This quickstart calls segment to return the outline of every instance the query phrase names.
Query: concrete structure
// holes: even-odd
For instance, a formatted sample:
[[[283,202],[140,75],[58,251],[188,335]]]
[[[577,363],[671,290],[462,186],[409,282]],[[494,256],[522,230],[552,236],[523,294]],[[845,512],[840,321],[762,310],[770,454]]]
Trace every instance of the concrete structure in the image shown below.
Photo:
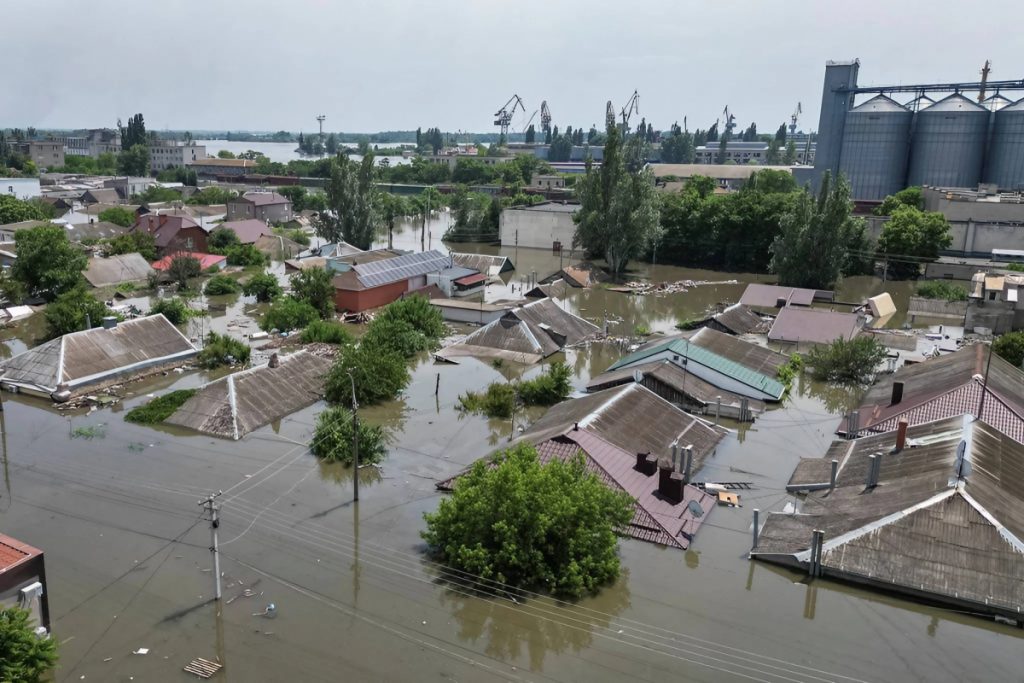
[[[647,165],[655,177],[657,187],[669,191],[679,190],[694,176],[710,177],[716,181],[719,189],[725,191],[738,190],[750,177],[754,173],[761,170],[773,170],[790,173],[794,170],[789,166],[718,165],[720,164],[676,164],[655,163]]]
[[[725,164],[746,165],[767,165],[768,157],[769,143],[764,141],[745,141],[732,139],[725,144],[723,164],[719,164],[719,158],[722,153],[719,142],[710,142],[706,145],[700,145],[695,148],[694,162],[699,165],[721,165]],[[811,142],[809,148],[807,144],[794,141],[796,149],[796,165],[813,165],[817,143]],[[784,154],[785,149],[780,147],[779,154],[780,159]]]
[[[157,141],[150,141],[147,146],[150,154],[150,169],[154,172],[177,167],[184,167],[206,159],[207,155],[205,146],[193,143],[187,143],[171,140],[161,140]]]
[[[243,176],[255,170],[256,162],[248,159],[222,159],[214,157],[207,157],[201,159],[197,159],[189,164],[189,168],[196,171],[198,176],[207,178]]]
[[[451,266],[449,257],[435,250],[419,253],[395,254],[382,249],[387,258],[374,259],[374,252],[365,252],[344,258],[350,262],[339,260],[330,267],[338,273],[333,279],[336,308],[340,311],[359,312],[383,306],[427,285],[427,274],[439,272]]]
[[[986,328],[993,334],[1001,334],[1012,331],[1024,329],[1024,274],[990,274],[986,272],[978,272],[972,279],[966,314],[965,329]]]
[[[487,280],[487,276],[473,269],[455,266],[433,273],[427,274],[427,285],[436,285],[447,298],[464,298],[483,293]]]
[[[850,180],[852,197],[884,197],[904,189],[907,173],[907,164],[910,146],[910,133],[914,115],[911,111],[884,95],[878,95],[851,110],[848,115],[842,140],[839,169]]]
[[[104,326],[67,334],[26,351],[0,363],[0,386],[8,390],[65,401],[74,396],[94,390],[106,384],[182,365],[199,352],[184,335],[161,314],[119,322],[115,319],[103,320]]]
[[[996,192],[987,187],[980,190],[926,187],[922,191],[926,211],[936,211],[942,213],[950,224],[952,243],[945,251],[949,254],[955,254],[966,257],[990,257],[994,249],[1024,249],[1024,194]],[[872,237],[877,238],[887,219],[876,217],[868,222]]]
[[[534,173],[531,178],[530,187],[545,189],[565,189],[565,178],[560,175],[549,175]]]
[[[275,192],[260,191],[246,192],[246,193],[227,202],[227,221],[239,221],[249,219],[256,219],[268,224],[284,223],[292,219],[292,203],[285,197]]]
[[[580,205],[549,202],[527,207],[511,207],[503,210],[499,222],[500,245],[553,250],[571,250],[576,227],[572,217]]]
[[[50,631],[50,621],[47,585],[43,551],[0,533],[0,609],[16,607],[26,610],[30,613],[30,624],[35,628],[44,630],[38,634],[43,637]]]
[[[23,142],[15,142],[11,145],[14,150],[30,158],[40,170],[63,167],[65,163],[64,143],[59,140],[34,140]]]
[[[23,200],[40,197],[42,194],[40,180],[36,178],[0,178],[0,194],[7,194]]]
[[[122,151],[121,140],[119,132],[111,129],[88,129],[76,135],[55,138],[64,144],[65,155],[89,156],[96,159],[102,154],[117,154]]]
[[[132,196],[141,194],[157,183],[153,178],[137,177],[122,177],[105,180],[103,183],[104,188],[114,189],[122,200],[129,200]]]

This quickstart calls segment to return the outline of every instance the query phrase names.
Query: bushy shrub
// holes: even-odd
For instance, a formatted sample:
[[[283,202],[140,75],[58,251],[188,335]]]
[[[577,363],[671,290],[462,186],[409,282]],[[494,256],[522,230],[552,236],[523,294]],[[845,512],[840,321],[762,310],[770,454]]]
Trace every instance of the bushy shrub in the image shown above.
[[[204,290],[207,295],[220,295],[237,293],[241,290],[241,286],[237,280],[228,275],[220,274],[212,276],[206,283]]]
[[[325,397],[330,403],[351,406],[351,385],[349,375],[350,370],[355,381],[356,399],[360,405],[369,405],[395,399],[409,383],[410,374],[404,358],[394,352],[361,344],[359,346],[345,348],[337,358],[328,375],[325,390]]]
[[[830,345],[820,345],[815,347],[807,354],[806,361],[812,369],[812,375],[816,380],[858,384],[869,381],[886,355],[886,349],[871,336],[863,335],[848,341],[841,338],[836,340]]]
[[[301,340],[303,344],[320,343],[343,345],[348,345],[354,343],[354,338],[342,323],[334,321],[314,320],[302,331]]]
[[[58,296],[55,301],[46,306],[45,310],[46,328],[46,338],[50,339],[85,329],[90,325],[94,327],[101,325],[103,317],[110,314],[109,309],[101,302],[96,299],[83,287],[79,286]]]
[[[479,413],[492,418],[501,418],[506,419],[512,416],[516,402],[516,389],[511,383],[495,382],[488,385],[486,389],[482,392],[469,391],[459,396],[459,408],[467,412]]]
[[[405,358],[411,358],[420,352],[433,347],[433,342],[414,328],[410,323],[402,319],[378,317],[371,322],[361,343],[378,348],[393,351]]]
[[[126,413],[124,419],[130,422],[141,424],[156,424],[162,422],[168,418],[190,398],[196,393],[197,389],[184,389],[170,392],[162,396],[153,399],[144,404],[133,409]]]
[[[993,341],[992,351],[1016,367],[1024,367],[1024,331],[1005,333]]]
[[[255,296],[258,302],[266,302],[274,300],[281,295],[283,291],[276,277],[269,273],[263,273],[252,276],[243,286],[243,293],[247,296]]]
[[[352,412],[347,408],[335,405],[324,410],[318,416],[310,449],[315,456],[327,462],[340,462],[347,465],[353,465],[355,425]],[[358,420],[358,444],[360,465],[380,462],[387,455],[386,436],[381,426],[370,424],[363,420]]]
[[[167,274],[172,281],[177,283],[181,289],[187,288],[189,279],[199,276],[201,272],[201,264],[199,260],[193,256],[182,255],[173,257],[167,269]]]
[[[960,301],[966,301],[968,298],[968,293],[965,287],[942,280],[928,281],[919,283],[917,287],[917,293],[919,296],[931,299],[939,299],[951,302]]]
[[[159,299],[150,309],[150,314],[163,314],[172,324],[177,325],[183,324],[197,312],[192,311],[184,300],[178,297]]]
[[[197,362],[200,367],[210,369],[226,365],[245,364],[249,361],[251,350],[248,345],[227,335],[221,335],[211,331],[208,336],[204,347],[197,358]]]
[[[265,313],[260,323],[260,327],[265,331],[277,330],[283,332],[304,328],[314,321],[319,319],[318,311],[307,303],[298,301],[290,297],[282,297],[272,303],[269,310]]]
[[[557,361],[552,363],[544,373],[533,379],[519,382],[515,389],[521,401],[526,405],[550,406],[565,400],[571,392],[572,388],[570,382],[571,372],[568,366],[564,363]]]
[[[315,267],[301,270],[290,278],[291,296],[300,301],[304,301],[314,307],[323,319],[333,317],[335,310],[334,295],[335,291],[330,274],[323,268]]]
[[[384,307],[374,320],[403,320],[428,339],[436,341],[444,337],[447,331],[443,316],[438,308],[432,305],[427,297],[419,295],[413,295],[394,302]]]
[[[208,249],[212,253],[226,255],[227,250],[240,244],[239,238],[235,232],[228,227],[219,226],[211,231],[207,240]]]
[[[268,256],[251,244],[230,246],[224,251],[229,265],[238,266],[263,266],[269,261]]]

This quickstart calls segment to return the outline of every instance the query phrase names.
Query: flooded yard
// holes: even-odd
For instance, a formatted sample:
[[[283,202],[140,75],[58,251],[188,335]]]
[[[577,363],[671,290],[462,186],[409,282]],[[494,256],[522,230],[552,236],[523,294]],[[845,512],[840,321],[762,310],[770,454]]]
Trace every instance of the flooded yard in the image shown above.
[[[360,470],[360,502],[352,503],[352,470],[320,463],[306,451],[320,403],[233,442],[166,427],[152,428],[126,423],[122,414],[156,391],[195,386],[211,378],[206,373],[172,373],[129,386],[124,403],[90,413],[60,414],[42,401],[5,394],[1,419],[4,485],[0,492],[2,530],[45,550],[53,633],[62,645],[58,681],[185,680],[182,667],[197,656],[222,662],[221,681],[290,680],[345,680],[571,681],[979,681],[1019,679],[1024,632],[1008,626],[748,561],[752,510],[780,510],[792,500],[783,487],[799,457],[820,457],[853,396],[849,391],[800,380],[783,406],[731,431],[696,479],[751,482],[739,508],[716,508],[687,552],[622,539],[623,575],[597,596],[569,604],[538,595],[524,602],[482,583],[450,583],[422,551],[422,514],[438,506],[434,484],[509,441],[536,412],[507,421],[464,415],[456,410],[459,393],[519,374],[539,371],[464,359],[457,365],[436,365],[426,357],[417,360],[409,387],[400,400],[360,411],[363,418],[386,427],[392,437],[389,454],[380,467]],[[661,280],[736,280],[669,295],[633,296],[598,288],[573,291],[563,305],[600,326],[608,319],[613,335],[629,336],[639,325],[662,333],[722,302],[736,302],[747,283],[768,277],[636,264],[631,277]],[[517,268],[508,283],[489,287],[488,300],[511,298],[526,273],[548,274],[560,267],[558,254],[453,244],[452,249],[510,255]],[[620,344],[598,342],[564,353],[579,389],[623,354]],[[197,501],[219,490],[222,520],[219,530],[224,597],[213,604],[209,529]],[[209,329],[241,335],[256,325],[238,322],[259,312],[250,299],[232,295],[190,337]],[[877,278],[850,278],[840,287],[838,300],[854,302],[884,290]],[[39,314],[26,326],[4,331],[5,353],[17,353],[41,328]],[[395,235],[395,247],[419,249],[419,226],[407,225]],[[911,284],[900,282],[884,286],[904,312]],[[442,249],[443,221],[432,221],[433,247]]]

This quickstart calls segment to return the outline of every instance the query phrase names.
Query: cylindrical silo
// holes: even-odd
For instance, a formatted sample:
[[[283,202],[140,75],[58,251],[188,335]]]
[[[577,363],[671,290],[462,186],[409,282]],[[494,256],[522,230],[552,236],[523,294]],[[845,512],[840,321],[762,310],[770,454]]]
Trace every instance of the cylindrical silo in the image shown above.
[[[1001,190],[1024,190],[1024,98],[1015,103],[1002,108],[995,113],[990,141],[988,160],[986,164],[985,182],[997,184]]]
[[[935,103],[934,100],[926,95],[922,94],[917,97],[907,102],[904,106],[909,110],[913,112],[917,112],[926,108]]]
[[[960,94],[953,94],[918,112],[916,116],[911,145],[908,179],[908,185],[928,185],[938,187],[974,188],[981,181],[983,160],[985,155],[987,129],[990,111]]]
[[[840,161],[840,170],[850,181],[853,199],[881,199],[903,189],[906,175],[911,123],[913,119],[913,113],[885,95],[879,95],[853,108],[848,114],[843,133]]]
[[[984,99],[980,104],[991,112],[994,112],[1012,104],[1013,101],[1000,94],[997,93]]]

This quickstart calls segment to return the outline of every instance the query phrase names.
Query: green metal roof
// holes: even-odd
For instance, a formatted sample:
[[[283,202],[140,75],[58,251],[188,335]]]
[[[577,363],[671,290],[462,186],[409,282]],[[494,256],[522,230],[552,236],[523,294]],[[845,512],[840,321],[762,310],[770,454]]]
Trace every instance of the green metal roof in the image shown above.
[[[674,339],[647,349],[641,350],[622,358],[610,367],[609,371],[626,367],[667,351],[680,355],[694,362],[710,368],[746,385],[780,399],[785,392],[785,386],[776,379],[755,371],[695,344],[690,343],[684,339]]]

